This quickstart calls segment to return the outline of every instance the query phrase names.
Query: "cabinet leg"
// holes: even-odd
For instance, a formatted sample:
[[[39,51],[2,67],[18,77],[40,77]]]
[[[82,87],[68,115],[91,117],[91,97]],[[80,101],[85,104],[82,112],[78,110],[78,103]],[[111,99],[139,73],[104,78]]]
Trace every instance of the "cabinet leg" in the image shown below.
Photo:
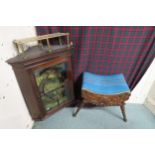
[[[123,117],[123,119],[126,123],[127,121],[125,110],[125,106],[123,105],[121,106],[120,107]]]
[[[75,113],[73,113],[73,115],[75,118],[77,114],[83,106],[84,106],[85,102],[81,102]]]

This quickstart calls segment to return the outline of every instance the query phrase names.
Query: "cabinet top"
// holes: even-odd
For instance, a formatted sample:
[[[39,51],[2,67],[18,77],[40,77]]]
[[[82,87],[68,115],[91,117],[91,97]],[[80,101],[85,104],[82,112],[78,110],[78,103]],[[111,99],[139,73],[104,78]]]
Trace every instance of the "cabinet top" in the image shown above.
[[[54,45],[53,47],[52,45],[52,50],[53,51],[49,52],[48,47],[40,48],[42,47],[36,46],[30,47],[27,51],[19,55],[18,55],[15,57],[8,60],[7,59],[7,63],[12,64],[25,63],[23,62],[34,61],[32,60],[37,59],[45,57],[51,57],[49,58],[61,56],[62,54],[67,52],[71,52],[73,48],[73,46],[69,47],[66,45]]]

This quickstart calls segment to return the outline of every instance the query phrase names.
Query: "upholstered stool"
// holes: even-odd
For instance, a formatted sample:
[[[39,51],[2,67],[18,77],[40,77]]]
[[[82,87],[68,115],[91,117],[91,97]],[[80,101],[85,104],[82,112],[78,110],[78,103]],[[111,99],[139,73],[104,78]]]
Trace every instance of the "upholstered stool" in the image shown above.
[[[82,91],[82,96],[83,100],[77,110],[73,115],[74,116],[76,116],[79,111],[84,105],[86,103],[91,103],[96,105],[109,106],[120,106],[123,116],[124,121],[127,121],[125,111],[125,101],[129,98],[130,94],[130,90],[127,84],[123,75],[123,74],[104,75],[100,75],[87,72],[84,72],[83,76]]]

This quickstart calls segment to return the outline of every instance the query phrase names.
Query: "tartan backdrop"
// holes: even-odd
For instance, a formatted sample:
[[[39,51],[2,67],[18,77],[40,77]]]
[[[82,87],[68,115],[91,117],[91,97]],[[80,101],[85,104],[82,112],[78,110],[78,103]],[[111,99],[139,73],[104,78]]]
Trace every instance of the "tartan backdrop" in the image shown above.
[[[64,32],[69,32],[71,40],[75,47],[73,58],[73,62],[75,83],[76,93],[77,97],[79,97],[81,85],[82,77],[82,73],[85,71],[101,74],[106,74],[123,73],[131,90],[134,88],[145,72],[154,58],[155,56],[155,27],[139,26],[138,27],[132,26],[120,27],[122,26],[37,26],[36,29],[38,35],[49,34],[47,33]]]

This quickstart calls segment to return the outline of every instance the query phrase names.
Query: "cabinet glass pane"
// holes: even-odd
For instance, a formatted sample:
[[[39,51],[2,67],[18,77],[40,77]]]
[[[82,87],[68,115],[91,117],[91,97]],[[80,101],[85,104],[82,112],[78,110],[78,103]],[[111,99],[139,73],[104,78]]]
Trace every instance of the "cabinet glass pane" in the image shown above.
[[[69,83],[67,77],[67,63],[62,63],[46,68],[38,69],[34,71],[35,80],[39,90],[42,102],[44,106],[47,111],[50,110],[71,99],[71,97],[69,89]]]

